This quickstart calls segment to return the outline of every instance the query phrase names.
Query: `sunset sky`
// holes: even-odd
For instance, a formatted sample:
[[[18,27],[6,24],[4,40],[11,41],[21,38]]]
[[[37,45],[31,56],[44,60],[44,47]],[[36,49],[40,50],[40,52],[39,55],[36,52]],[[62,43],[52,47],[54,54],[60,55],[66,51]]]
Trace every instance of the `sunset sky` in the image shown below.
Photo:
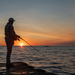
[[[63,46],[75,46],[75,0],[0,0],[0,45],[5,45],[5,43],[4,36],[5,38],[4,32],[4,28],[7,23],[9,18],[12,17],[16,20],[13,26],[14,26],[15,32],[19,35],[25,40],[32,45],[46,45],[55,46],[53,45],[58,46],[58,45]],[[21,45],[19,44],[27,45],[24,41],[20,40],[22,41],[17,41],[16,40],[15,45]]]

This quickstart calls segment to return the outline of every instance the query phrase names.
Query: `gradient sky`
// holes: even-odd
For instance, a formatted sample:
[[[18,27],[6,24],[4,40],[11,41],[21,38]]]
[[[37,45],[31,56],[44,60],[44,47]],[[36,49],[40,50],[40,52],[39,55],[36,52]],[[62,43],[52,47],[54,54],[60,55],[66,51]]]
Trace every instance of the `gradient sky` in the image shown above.
[[[5,41],[4,38],[5,37],[4,32],[4,28],[10,17],[12,17],[17,21],[14,24],[14,26],[15,32],[23,38],[32,45],[62,45],[71,46],[75,46],[75,0],[0,0],[0,45],[5,45]],[[27,44],[25,43],[21,40],[22,41],[17,41],[16,40],[15,45],[18,45],[22,43],[25,45]]]

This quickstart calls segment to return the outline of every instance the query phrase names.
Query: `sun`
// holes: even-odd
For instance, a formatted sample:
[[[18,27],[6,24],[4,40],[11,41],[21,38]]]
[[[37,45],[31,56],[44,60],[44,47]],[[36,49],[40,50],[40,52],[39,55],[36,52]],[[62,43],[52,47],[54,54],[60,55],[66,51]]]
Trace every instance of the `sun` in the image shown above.
[[[24,44],[20,44],[21,48],[23,45]]]
[[[19,43],[20,48],[21,47],[26,46],[26,44],[22,42],[23,43]]]

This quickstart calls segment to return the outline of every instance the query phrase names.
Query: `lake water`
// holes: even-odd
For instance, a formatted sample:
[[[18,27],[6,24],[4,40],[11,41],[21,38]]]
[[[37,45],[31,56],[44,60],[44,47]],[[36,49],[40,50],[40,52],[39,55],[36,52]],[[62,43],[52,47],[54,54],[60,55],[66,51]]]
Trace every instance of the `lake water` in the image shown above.
[[[41,46],[34,46],[37,50],[34,49],[28,46],[20,47],[18,46],[19,47],[14,46],[16,47],[13,47],[13,49],[11,57],[11,62],[24,62],[29,64],[30,65],[35,66],[33,67],[43,69],[49,72],[52,72],[59,75],[75,75],[75,46],[51,46],[47,47]],[[0,46],[0,63],[5,63],[6,61],[6,46]]]

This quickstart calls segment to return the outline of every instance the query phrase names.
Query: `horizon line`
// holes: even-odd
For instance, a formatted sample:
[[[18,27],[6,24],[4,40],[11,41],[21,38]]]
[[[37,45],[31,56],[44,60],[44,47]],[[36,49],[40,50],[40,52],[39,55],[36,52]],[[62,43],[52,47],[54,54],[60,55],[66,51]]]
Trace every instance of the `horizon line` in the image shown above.
[[[32,46],[44,46],[44,47],[49,47],[49,46],[72,46],[72,45],[32,45]],[[21,47],[22,46],[16,45],[12,47]],[[0,45],[0,46],[6,46],[6,45]],[[22,47],[25,47],[25,45],[23,46]],[[26,46],[28,46],[26,45]],[[73,45],[74,46],[74,45]],[[30,47],[31,47],[31,46]]]

